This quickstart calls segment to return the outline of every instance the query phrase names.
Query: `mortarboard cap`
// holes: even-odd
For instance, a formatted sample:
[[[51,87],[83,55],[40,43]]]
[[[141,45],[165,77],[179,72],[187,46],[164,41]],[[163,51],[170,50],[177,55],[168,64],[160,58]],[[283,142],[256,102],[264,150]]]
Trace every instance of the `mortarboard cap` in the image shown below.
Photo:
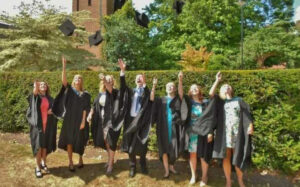
[[[103,40],[102,35],[101,37],[101,32],[99,29],[95,34],[91,35],[88,37],[90,46],[96,45],[94,46],[96,46],[100,44]]]
[[[60,25],[59,29],[65,34],[63,35],[70,36],[71,36],[76,28],[74,24],[68,19],[61,25]]]
[[[173,5],[173,9],[175,9],[177,14],[180,14],[182,11],[183,5],[184,7],[185,2],[184,2],[181,0],[175,0],[174,4]]]
[[[123,5],[124,5],[126,0],[114,0],[114,12],[118,10],[119,9],[121,9]]]
[[[148,28],[149,19],[148,19],[147,15],[143,13],[141,14],[137,11],[135,11],[135,19],[138,25]]]

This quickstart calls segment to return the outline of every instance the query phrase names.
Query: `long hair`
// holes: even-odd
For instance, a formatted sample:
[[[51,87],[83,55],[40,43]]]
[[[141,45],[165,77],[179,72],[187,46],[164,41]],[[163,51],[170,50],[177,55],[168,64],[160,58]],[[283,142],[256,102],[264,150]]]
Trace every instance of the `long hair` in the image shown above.
[[[102,80],[100,80],[99,85],[99,92],[105,92],[106,90],[106,86],[104,85],[104,81]],[[112,80],[112,87],[114,88],[115,79],[114,79],[113,75],[107,75],[103,77],[106,78],[106,76],[110,76]]]
[[[72,87],[76,88],[75,87],[75,77],[78,76],[80,79],[81,77],[81,85],[79,87],[80,91],[83,91],[83,78],[80,74],[76,74],[76,75],[74,75],[72,83]]]
[[[192,86],[195,85],[196,85],[199,91],[198,95],[198,99],[201,101],[202,101],[204,97],[203,96],[202,88],[198,85],[196,84],[195,84],[191,85],[191,86],[188,92],[188,96],[191,98],[193,98],[192,92],[191,89]]]
[[[46,96],[50,96],[50,89],[49,84],[45,81],[36,81],[40,83],[43,82],[45,83],[47,88],[45,94]],[[38,88],[38,93],[41,94],[40,89],[38,86],[37,90]]]

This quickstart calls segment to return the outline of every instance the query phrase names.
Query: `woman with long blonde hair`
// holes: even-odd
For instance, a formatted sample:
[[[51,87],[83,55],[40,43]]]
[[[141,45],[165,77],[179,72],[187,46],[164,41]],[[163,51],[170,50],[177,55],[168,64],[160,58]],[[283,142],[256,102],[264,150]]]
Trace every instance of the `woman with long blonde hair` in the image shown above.
[[[115,153],[117,146],[118,139],[120,135],[120,131],[122,126],[122,122],[124,118],[122,115],[124,115],[123,110],[121,105],[124,102],[120,101],[121,95],[120,91],[114,88],[115,81],[112,75],[107,75],[99,74],[100,81],[99,88],[99,93],[94,102],[91,110],[86,120],[91,123],[92,129],[92,135],[95,147],[100,147],[107,150],[108,156],[108,160],[105,166],[107,168],[106,173],[111,174],[112,173]]]
[[[89,129],[86,119],[86,115],[87,115],[90,109],[90,94],[83,89],[83,79],[81,75],[75,75],[71,85],[68,84],[66,76],[66,60],[63,56],[62,61],[63,68],[62,73],[62,87],[60,92],[56,98],[54,103],[53,110],[54,114],[63,118],[63,123],[58,143],[58,147],[67,151],[69,160],[69,170],[74,173],[75,169],[72,157],[73,152],[79,154],[79,159],[78,168],[82,168],[84,166],[82,157],[88,139]]]

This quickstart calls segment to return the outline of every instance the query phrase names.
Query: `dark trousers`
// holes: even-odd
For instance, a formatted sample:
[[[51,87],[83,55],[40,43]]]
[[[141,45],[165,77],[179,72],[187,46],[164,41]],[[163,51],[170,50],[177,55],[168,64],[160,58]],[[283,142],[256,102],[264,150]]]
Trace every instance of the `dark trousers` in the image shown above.
[[[136,154],[134,153],[129,153],[129,157],[130,163],[129,163],[131,168],[134,167],[135,169],[136,165]],[[140,157],[140,164],[142,168],[146,168],[147,167],[146,162],[146,154],[142,155]]]
[[[141,143],[136,143],[135,146],[136,149],[140,150],[139,157],[140,155],[140,164],[142,168],[146,168],[146,157],[148,142],[144,145],[139,144]],[[129,164],[131,168],[136,168],[136,153],[134,150],[133,153],[128,153],[129,157]],[[134,117],[129,117],[128,119],[127,117],[126,123],[129,124],[134,120]],[[131,137],[128,140],[128,142],[130,146],[133,140],[133,137],[131,136],[135,136],[132,134],[127,136]],[[142,155],[141,153],[142,151]]]

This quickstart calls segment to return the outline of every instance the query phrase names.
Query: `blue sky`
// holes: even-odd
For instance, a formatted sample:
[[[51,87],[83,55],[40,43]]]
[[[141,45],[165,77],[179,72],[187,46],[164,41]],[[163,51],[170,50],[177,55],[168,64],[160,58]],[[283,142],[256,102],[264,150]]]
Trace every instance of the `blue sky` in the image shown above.
[[[19,5],[22,1],[25,2],[29,3],[33,1],[31,0],[1,0],[0,12],[5,11],[9,13],[9,15],[15,15],[18,13],[16,9],[14,9],[14,7]],[[70,13],[72,10],[72,0],[51,0],[50,3],[54,5],[63,7],[66,12]],[[141,12],[143,8],[153,2],[155,0],[132,0],[134,5],[135,9]],[[300,0],[294,0],[295,15],[294,20],[300,20]],[[43,1],[45,0],[40,0]]]

